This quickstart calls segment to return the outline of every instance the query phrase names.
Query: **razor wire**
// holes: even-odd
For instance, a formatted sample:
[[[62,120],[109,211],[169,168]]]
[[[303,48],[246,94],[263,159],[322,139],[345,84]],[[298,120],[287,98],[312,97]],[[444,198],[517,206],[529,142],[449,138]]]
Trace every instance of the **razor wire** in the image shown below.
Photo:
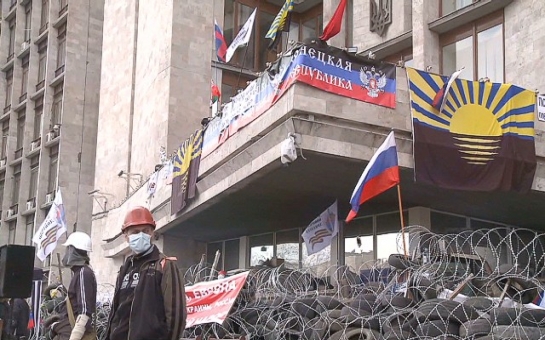
[[[320,265],[313,268],[293,269],[261,266],[250,268],[246,283],[224,323],[200,325],[185,329],[183,339],[237,339],[244,335],[246,339],[273,340],[326,340],[371,339],[398,340],[427,339],[520,339],[545,340],[545,310],[535,305],[543,294],[545,286],[545,235],[532,230],[503,228],[463,231],[456,234],[436,234],[421,226],[410,226],[404,231],[408,255],[403,254],[403,239],[401,233],[397,237],[398,254],[391,254],[387,261],[364,261],[357,267]],[[97,339],[104,340],[113,288],[105,286],[94,320],[97,331]],[[184,274],[186,286],[216,278],[218,273],[205,263],[189,267]],[[54,302],[44,301],[43,308],[55,310]]]

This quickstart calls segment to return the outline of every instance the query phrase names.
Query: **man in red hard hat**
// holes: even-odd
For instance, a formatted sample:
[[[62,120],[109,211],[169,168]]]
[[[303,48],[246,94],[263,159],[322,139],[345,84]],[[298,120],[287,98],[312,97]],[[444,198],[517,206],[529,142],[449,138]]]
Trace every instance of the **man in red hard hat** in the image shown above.
[[[185,294],[183,280],[174,258],[167,258],[152,242],[156,224],[150,211],[144,207],[135,207],[127,213],[121,229],[134,255],[129,256],[119,271],[106,336],[106,340],[179,340],[185,327],[186,309]]]

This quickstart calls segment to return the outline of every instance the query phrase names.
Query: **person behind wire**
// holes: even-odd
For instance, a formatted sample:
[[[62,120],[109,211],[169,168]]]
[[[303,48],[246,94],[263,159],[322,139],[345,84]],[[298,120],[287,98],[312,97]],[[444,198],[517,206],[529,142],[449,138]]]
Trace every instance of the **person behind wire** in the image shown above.
[[[110,314],[108,328],[106,332],[106,340],[179,340],[185,327],[186,313],[185,292],[182,278],[174,258],[167,258],[152,242],[156,223],[150,211],[144,207],[135,207],[128,212],[121,229],[134,255],[128,257],[119,271]]]
[[[72,272],[72,277],[68,289],[68,293],[65,302],[60,308],[59,321],[52,324],[51,329],[54,336],[54,340],[74,340],[91,339],[95,338],[94,332],[92,328],[92,316],[96,309],[97,284],[94,272],[89,266],[90,262],[88,253],[92,250],[91,238],[86,233],[80,232],[72,232],[64,244],[66,251],[61,263],[66,267],[70,267]]]

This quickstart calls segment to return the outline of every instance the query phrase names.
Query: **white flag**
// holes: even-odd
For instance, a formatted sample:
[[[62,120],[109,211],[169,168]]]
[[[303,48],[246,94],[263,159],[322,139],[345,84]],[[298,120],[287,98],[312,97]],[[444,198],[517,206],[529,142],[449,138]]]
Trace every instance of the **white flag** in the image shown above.
[[[315,219],[311,223],[305,230],[302,235],[306,245],[308,255],[316,253],[322,250],[331,244],[333,237],[337,235],[339,229],[338,225],[337,202],[337,201],[332,205]]]
[[[227,49],[226,56],[226,62],[229,62],[232,57],[237,49],[241,46],[248,44],[251,36],[254,24],[257,7],[250,16],[230,45]]]
[[[60,188],[56,194],[54,201],[45,219],[34,236],[32,241],[37,245],[37,257],[43,262],[47,256],[51,254],[56,247],[59,239],[67,231],[66,226],[66,222],[65,211],[60,190]]]
[[[453,73],[450,77],[445,88],[443,96],[439,110],[439,113],[442,113],[445,104],[451,87],[454,82],[465,68],[466,67],[462,67],[461,69]]]
[[[155,194],[157,187],[158,177],[159,173],[160,172],[156,171],[150,176],[147,189],[147,197],[149,198]]]

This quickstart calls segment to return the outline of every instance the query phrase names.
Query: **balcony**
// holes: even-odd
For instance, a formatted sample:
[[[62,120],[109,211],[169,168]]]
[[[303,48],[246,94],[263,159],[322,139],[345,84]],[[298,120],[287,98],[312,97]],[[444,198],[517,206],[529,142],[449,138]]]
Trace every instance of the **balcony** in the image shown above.
[[[60,133],[60,126],[61,125],[57,124],[46,134],[45,146],[48,147],[58,144]]]
[[[36,140],[31,141],[30,146],[30,150],[27,154],[27,158],[31,157],[34,155],[39,153],[41,148],[41,136],[35,139]]]
[[[58,69],[55,70],[55,78],[58,77],[64,73],[65,69],[65,65],[60,66]]]
[[[46,23],[40,27],[39,31],[39,35],[43,35],[41,34],[45,32],[46,30],[47,32],[48,27],[48,23]]]
[[[8,105],[4,108],[3,113],[5,114],[9,113],[11,109],[11,105]]]
[[[56,191],[52,190],[45,195],[45,200],[44,204],[43,204],[39,207],[44,210],[50,207],[53,203],[55,196],[55,192]]]
[[[61,9],[59,12],[59,17],[61,17],[66,13],[68,12],[68,4],[65,4]]]
[[[41,81],[37,84],[36,85],[36,91],[38,91],[42,89],[43,87],[44,89],[45,83],[45,79]]]
[[[19,98],[19,103],[20,103],[24,102],[27,98],[27,93],[22,94]]]
[[[23,154],[23,147],[21,147],[17,149],[14,153],[14,160],[17,160],[21,158]]]
[[[25,209],[22,213],[23,216],[30,215],[35,212],[36,208],[36,198],[34,197],[27,200]]]
[[[0,160],[0,169],[1,171],[5,170],[7,163],[7,159],[4,155]]]
[[[6,213],[5,218],[6,221],[11,221],[16,219],[18,214],[18,204],[13,204],[15,205],[10,206]]]
[[[14,56],[14,52],[12,51],[10,51],[10,53],[7,58],[7,62],[6,60],[7,63],[11,61],[12,59],[13,61]]]
[[[11,0],[10,3],[9,11],[10,11],[15,8],[17,4],[17,0]]]

